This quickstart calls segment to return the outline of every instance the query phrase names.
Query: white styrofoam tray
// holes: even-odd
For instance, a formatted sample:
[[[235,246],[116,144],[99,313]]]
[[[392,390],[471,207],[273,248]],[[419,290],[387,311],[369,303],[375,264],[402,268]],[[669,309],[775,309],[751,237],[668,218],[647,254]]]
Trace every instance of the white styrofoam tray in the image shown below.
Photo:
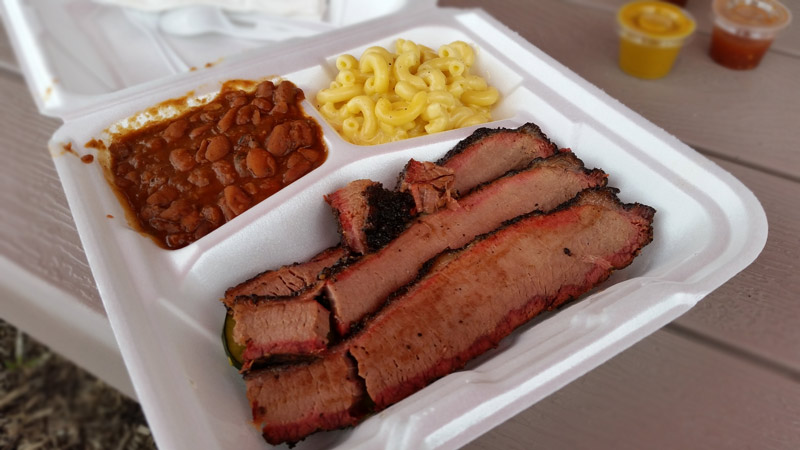
[[[476,68],[503,96],[490,127],[515,127],[529,121],[537,123],[557,145],[570,148],[591,167],[600,167],[610,174],[609,184],[620,188],[622,201],[637,201],[657,208],[654,240],[629,267],[619,272],[586,298],[517,330],[497,348],[471,362],[466,369],[446,377],[349,430],[315,434],[297,448],[450,448],[462,445],[588,371],[675,318],[752,262],[766,243],[767,222],[759,202],[738,180],[553,60],[483,12],[437,9],[343,29],[333,38],[310,40],[272,51],[251,52],[207,70],[174,76],[111,95],[106,103],[84,109],[54,134],[50,147],[91,266],[129,372],[160,449],[266,448],[258,430],[249,424],[250,412],[240,375],[228,365],[219,340],[224,308],[218,300],[226,288],[266,269],[304,259],[337,242],[336,227],[322,196],[357,178],[369,178],[389,184],[408,159],[436,160],[476,127],[372,147],[357,147],[342,140],[307,101],[304,109],[321,123],[330,157],[319,168],[192,245],[176,251],[163,250],[125,224],[125,214],[97,165],[87,166],[71,155],[63,155],[63,145],[71,141],[79,154],[94,152],[81,146],[112,124],[160,102],[193,91],[200,95],[213,92],[227,79],[258,79],[275,73],[296,83],[310,98],[334,76],[334,58],[343,53],[358,54],[372,44],[390,47],[398,36],[434,47],[460,38],[478,48]]]

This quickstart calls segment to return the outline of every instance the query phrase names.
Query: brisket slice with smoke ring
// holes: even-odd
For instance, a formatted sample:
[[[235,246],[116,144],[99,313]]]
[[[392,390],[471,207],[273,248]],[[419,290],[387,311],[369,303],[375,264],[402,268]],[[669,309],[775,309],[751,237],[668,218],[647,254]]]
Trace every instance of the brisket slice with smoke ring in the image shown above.
[[[317,276],[324,268],[332,266],[341,259],[347,256],[349,252],[340,246],[335,246],[325,250],[307,262],[288,265],[275,270],[269,270],[261,273],[252,278],[226,290],[225,295],[222,300],[226,307],[231,308],[238,296],[284,297],[292,296],[317,282]]]
[[[411,194],[384,189],[380,183],[369,180],[356,180],[326,196],[325,200],[331,207],[337,220],[343,246],[358,254],[364,254],[375,251],[390,241],[400,233],[411,219],[415,203]]]
[[[272,445],[288,442],[293,443],[318,430],[329,430],[354,425],[365,415],[367,409],[361,406],[366,399],[363,382],[357,375],[354,362],[347,352],[342,350],[329,352],[325,358],[311,363],[304,363],[250,371],[244,378],[255,424],[261,427],[265,440]]]
[[[320,292],[319,288],[307,290],[296,297],[275,298],[254,296],[246,297],[237,297],[231,309],[236,325],[233,330],[234,341],[244,345],[242,371],[247,372],[255,361],[283,357],[312,356],[320,353],[327,348],[329,341],[328,336],[330,332],[330,313],[314,297]]]
[[[420,216],[399,236],[377,252],[366,255],[330,275],[325,283],[324,292],[331,308],[338,333],[344,336],[367,315],[377,311],[392,292],[413,280],[423,263],[445,249],[461,247],[478,235],[491,231],[507,220],[535,210],[547,211],[572,198],[583,189],[606,185],[606,175],[600,170],[587,171],[580,160],[568,151],[536,162],[523,170],[511,173],[475,189],[468,195],[459,199],[457,208],[441,210],[433,214]]]
[[[545,310],[552,309],[583,294],[607,278],[613,271],[626,267],[652,239],[654,209],[640,204],[621,204],[610,188],[585,190],[575,199],[549,214],[533,213],[514,219],[499,229],[478,238],[462,249],[445,252],[434,261],[415,283],[399,294],[357,334],[339,344],[322,358],[307,365],[253,372],[245,379],[255,422],[262,426],[264,436],[269,443],[297,442],[316,430],[328,430],[352,425],[365,417],[364,386],[375,411],[383,409],[424,387],[436,379],[461,368],[471,359],[496,345],[516,328]],[[359,378],[354,378],[350,359],[343,354],[347,350],[356,363]]]
[[[538,126],[532,123],[527,123],[516,129],[496,128],[498,129],[479,128],[472,135],[461,141],[435,164],[452,169],[455,175],[454,192],[461,196],[478,185],[495,179],[510,171],[525,168],[533,159],[551,156],[557,152],[557,148],[547,137]]]
[[[465,192],[478,185],[492,180],[511,170],[523,168],[536,158],[543,158],[556,154],[556,147],[535,124],[528,123],[516,129],[495,129],[479,128],[470,136],[460,142],[437,163],[452,170],[457,180],[461,180],[455,188]],[[232,304],[237,295],[288,296],[305,289],[317,280],[317,276],[323,269],[331,266],[347,254],[346,249],[338,246],[324,251],[310,261],[284,266],[278,269],[266,271],[228,290],[222,300],[229,308]]]

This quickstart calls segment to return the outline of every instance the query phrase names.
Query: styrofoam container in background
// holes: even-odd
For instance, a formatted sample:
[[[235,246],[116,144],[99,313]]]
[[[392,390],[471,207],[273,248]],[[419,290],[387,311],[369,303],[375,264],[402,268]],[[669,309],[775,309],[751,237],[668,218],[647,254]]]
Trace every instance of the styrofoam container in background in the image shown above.
[[[306,100],[304,109],[321,124],[330,155],[322,166],[200,240],[180,250],[164,250],[126,224],[124,210],[109,187],[98,165],[87,165],[62,150],[69,142],[80,155],[95,153],[82,144],[103,135],[104,129],[160,102],[194,91],[198,96],[215,92],[223,81],[276,75],[298,84],[310,99],[335,76],[334,57],[376,45],[391,47],[396,38],[410,39],[434,48],[460,38],[477,48],[476,71],[500,91],[503,98],[493,113],[496,120],[485,126],[510,128],[534,121],[558,146],[569,147],[590,167],[600,167],[610,174],[609,185],[620,188],[622,201],[644,203],[657,208],[654,240],[628,268],[618,272],[588,296],[554,313],[545,314],[507,337],[499,347],[470,362],[464,370],[451,374],[351,429],[316,434],[299,444],[298,448],[379,448],[402,449],[453,448],[464,444],[566,384],[671,321],[752,262],[766,243],[767,224],[763,210],[754,195],[731,175],[585,81],[482,12],[432,8],[387,19],[369,22],[278,48],[257,50],[231,57],[208,69],[171,76],[108,94],[70,114],[49,144],[103,301],[138,396],[160,449],[267,448],[258,430],[250,424],[250,411],[241,377],[227,362],[219,338],[225,311],[219,300],[226,288],[267,269],[306,259],[338,241],[335,223],[322,196],[357,178],[370,178],[390,185],[408,159],[435,160],[478,127],[473,127],[371,147],[354,146],[341,139]]]

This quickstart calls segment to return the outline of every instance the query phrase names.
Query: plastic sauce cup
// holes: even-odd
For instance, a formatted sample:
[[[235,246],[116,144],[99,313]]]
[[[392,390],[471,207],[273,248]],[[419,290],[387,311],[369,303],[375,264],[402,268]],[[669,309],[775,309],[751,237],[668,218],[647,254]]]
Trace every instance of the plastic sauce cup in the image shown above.
[[[711,57],[718,63],[728,68],[743,70],[754,68],[758,65],[780,30],[788,26],[791,21],[791,12],[777,0],[714,0],[712,7],[714,23],[710,51]]]
[[[631,75],[645,79],[661,78],[669,73],[683,45],[695,30],[696,24],[692,16],[687,12],[679,7],[669,3],[658,1],[638,1],[627,4],[620,8],[617,14],[618,31],[620,38],[619,64],[621,69]]]

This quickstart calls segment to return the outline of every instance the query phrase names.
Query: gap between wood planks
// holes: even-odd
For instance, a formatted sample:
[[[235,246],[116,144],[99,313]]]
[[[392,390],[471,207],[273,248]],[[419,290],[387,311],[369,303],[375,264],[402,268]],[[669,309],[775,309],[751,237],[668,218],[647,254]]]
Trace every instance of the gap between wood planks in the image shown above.
[[[762,172],[766,174],[780,178],[788,181],[800,183],[800,173],[794,174],[780,172],[770,168],[751,162],[738,159],[727,154],[718,152],[694,145],[690,145],[690,147],[699,153],[707,157],[712,157],[755,170]]]
[[[697,343],[714,349],[721,352],[769,370],[793,382],[800,383],[800,373],[792,368],[753,352],[744,349],[710,336],[705,335],[688,327],[672,322],[664,327],[663,330],[690,340]]]

